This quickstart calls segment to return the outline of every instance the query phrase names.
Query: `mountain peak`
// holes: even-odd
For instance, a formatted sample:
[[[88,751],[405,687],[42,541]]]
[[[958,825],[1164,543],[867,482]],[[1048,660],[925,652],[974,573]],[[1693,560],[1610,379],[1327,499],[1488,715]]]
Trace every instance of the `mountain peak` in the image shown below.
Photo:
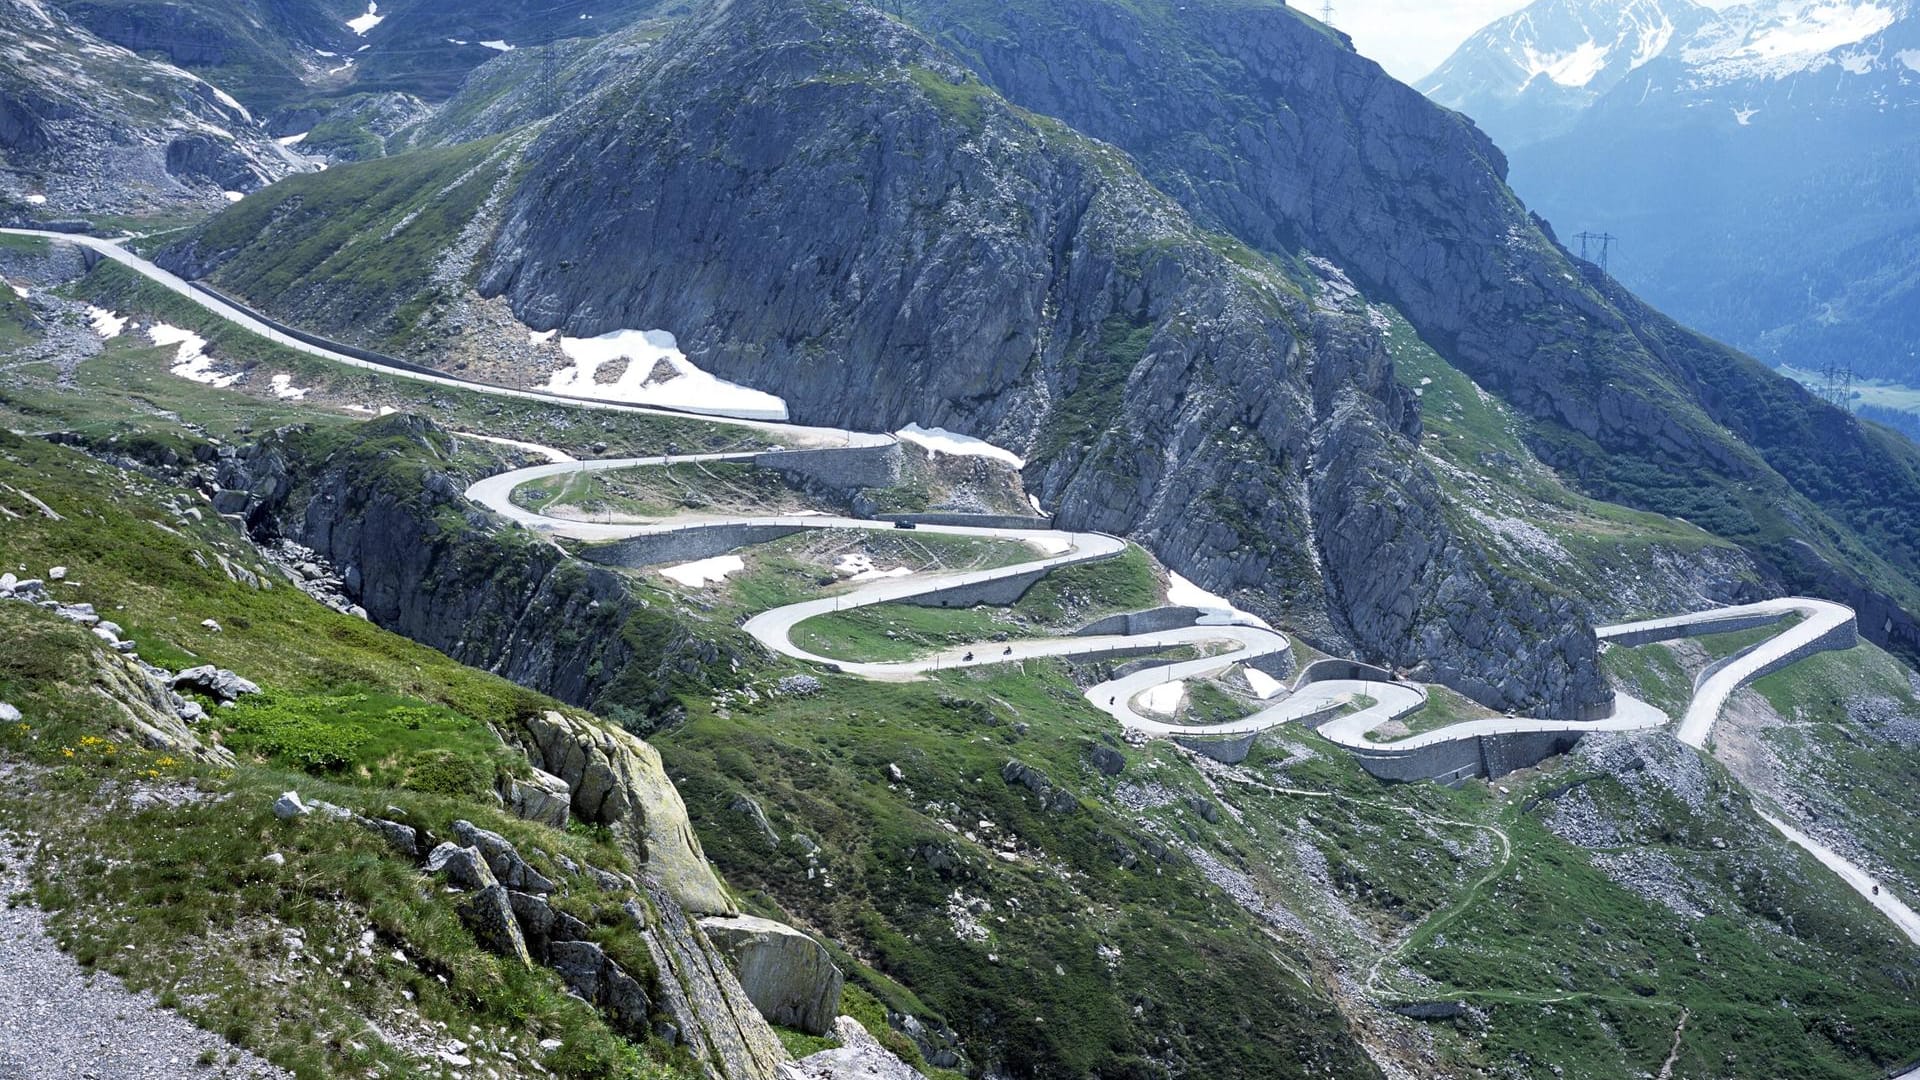
[[[1504,144],[1504,133],[1539,125],[1543,116],[1579,109],[1710,22],[1714,13],[1690,0],[1540,0],[1485,27],[1464,43],[1447,61],[1416,85],[1423,93],[1449,107],[1468,110]],[[1525,114],[1525,122],[1509,122],[1506,113]]]

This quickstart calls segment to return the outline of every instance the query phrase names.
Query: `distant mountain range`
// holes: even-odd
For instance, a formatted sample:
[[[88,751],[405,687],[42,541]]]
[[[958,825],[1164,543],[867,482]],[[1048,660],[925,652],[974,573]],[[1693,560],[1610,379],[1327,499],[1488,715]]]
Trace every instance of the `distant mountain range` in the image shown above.
[[[1781,366],[1814,371],[1828,364],[1850,365],[1861,375],[1911,384],[1920,381],[1920,18],[1910,0],[1776,0],[1715,11],[1684,0],[1543,0],[1475,34],[1418,88],[1472,118],[1510,155],[1512,186],[1565,237],[1587,230],[1618,236],[1611,268],[1619,278],[1682,320]]]

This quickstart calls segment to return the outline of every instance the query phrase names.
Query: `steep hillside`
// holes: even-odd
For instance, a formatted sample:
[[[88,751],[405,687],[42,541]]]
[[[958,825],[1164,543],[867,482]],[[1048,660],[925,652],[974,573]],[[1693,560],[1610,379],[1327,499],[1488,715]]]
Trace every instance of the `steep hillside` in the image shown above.
[[[1311,251],[1336,262],[1371,299],[1392,303],[1447,361],[1516,407],[1529,425],[1524,439],[1547,463],[1581,483],[1593,475],[1632,473],[1634,482],[1589,490],[1639,506],[1686,514],[1685,506],[1740,501],[1749,520],[1727,520],[1723,535],[1764,552],[1772,572],[1786,580],[1826,579],[1832,595],[1916,610],[1920,589],[1905,573],[1889,578],[1854,562],[1836,540],[1861,527],[1843,492],[1798,478],[1728,432],[1736,423],[1725,398],[1701,389],[1714,370],[1692,360],[1720,350],[1676,327],[1647,333],[1649,312],[1579,266],[1503,183],[1504,158],[1468,121],[1433,106],[1327,35],[1322,27],[1279,4],[1199,3],[1182,6],[1055,0],[1001,6],[964,0],[926,0],[906,6],[910,18],[935,30],[1016,104],[1054,116],[1130,152],[1159,187],[1260,251]],[[1919,497],[1904,449],[1890,452],[1876,432],[1824,414],[1810,396],[1755,371],[1755,384],[1807,415],[1823,455],[1869,454],[1892,486],[1873,492],[1880,503],[1905,505]],[[1920,652],[1910,618],[1868,632],[1911,655]],[[1909,556],[1891,549],[1882,553],[1898,566]],[[1912,536],[1895,536],[1894,548],[1910,547]]]
[[[1918,175],[1913,115],[1920,102],[1920,18],[1909,4],[1881,2],[1756,4],[1734,6],[1676,29],[1657,56],[1549,111],[1521,107],[1541,97],[1506,61],[1529,27],[1564,24],[1566,7],[1556,1],[1535,4],[1477,34],[1422,88],[1441,103],[1464,111],[1494,135],[1512,159],[1515,190],[1564,231],[1611,232],[1621,239],[1613,265],[1621,279],[1678,319],[1777,365],[1815,372],[1828,363],[1850,364],[1863,375],[1909,385],[1920,378],[1920,357],[1915,354],[1915,213],[1911,190]],[[1634,19],[1642,5],[1610,0],[1592,7],[1599,21]]]
[[[275,122],[275,135],[299,134],[302,114],[348,95],[395,95],[439,101],[451,94],[470,71],[513,50],[615,31],[640,18],[678,13],[691,5],[685,0],[590,0],[559,5],[502,0],[450,4],[405,0],[60,0],[52,5],[106,40],[200,73]]]
[[[890,429],[916,422],[984,433],[1027,456],[1029,485],[1072,524],[1133,534],[1181,571],[1327,643],[1426,670],[1503,706],[1572,714],[1606,702],[1577,603],[1545,576],[1509,577],[1446,512],[1435,478],[1411,464],[1418,419],[1363,305],[1337,304],[1352,289],[1336,271],[1280,266],[1196,225],[1112,149],[1010,105],[913,32],[867,9],[815,3],[797,23],[789,6],[741,2],[691,23],[542,127],[298,181],[221,217],[166,256],[173,265],[316,324],[431,360],[487,327],[491,359],[526,357],[508,377],[535,382],[561,358],[528,342],[526,327],[583,338],[619,329],[672,328],[693,360],[722,376],[782,395],[798,420]],[[366,221],[392,221],[378,244]],[[857,218],[824,208],[864,205]]]
[[[280,178],[311,167],[272,140],[254,116],[230,95],[176,66],[149,60],[99,39],[56,10],[33,0],[7,0],[0,4],[0,21],[10,29],[0,48],[0,215],[44,217],[155,212],[188,206],[213,207]]]

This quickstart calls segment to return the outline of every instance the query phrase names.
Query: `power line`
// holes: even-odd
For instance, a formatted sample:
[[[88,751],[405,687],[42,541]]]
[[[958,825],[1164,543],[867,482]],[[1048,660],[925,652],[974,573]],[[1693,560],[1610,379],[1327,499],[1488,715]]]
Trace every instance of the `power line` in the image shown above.
[[[1595,233],[1583,231],[1574,237],[1580,242],[1580,256],[1583,261],[1596,261],[1603,271],[1608,269],[1611,244],[1620,239],[1609,233]],[[1589,257],[1590,244],[1597,247],[1598,258],[1595,260]]]
[[[1850,364],[1842,364],[1830,361],[1821,366],[1821,380],[1818,395],[1829,404],[1846,412],[1851,415],[1853,411],[1853,397],[1852,386],[1854,379],[1854,372]]]

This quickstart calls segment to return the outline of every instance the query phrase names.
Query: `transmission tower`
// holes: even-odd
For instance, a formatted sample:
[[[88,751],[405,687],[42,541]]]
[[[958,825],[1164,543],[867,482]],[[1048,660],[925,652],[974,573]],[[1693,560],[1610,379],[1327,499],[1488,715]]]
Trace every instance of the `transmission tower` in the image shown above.
[[[538,91],[538,107],[542,116],[551,116],[559,111],[559,91],[558,82],[559,74],[558,51],[559,47],[557,42],[549,42],[545,48],[541,62],[540,85]]]
[[[1321,21],[1330,28],[1333,24],[1333,19],[1334,9],[1331,0],[1323,0],[1321,11]]]
[[[1827,362],[1821,369],[1821,387],[1819,396],[1833,406],[1851,414],[1853,410],[1852,384],[1854,380],[1854,372],[1850,365]]]
[[[1581,232],[1575,236],[1581,245],[1580,256],[1584,261],[1596,261],[1603,271],[1608,269],[1610,246],[1619,239],[1609,233]],[[1597,247],[1598,259],[1594,260],[1589,257],[1590,244]]]

